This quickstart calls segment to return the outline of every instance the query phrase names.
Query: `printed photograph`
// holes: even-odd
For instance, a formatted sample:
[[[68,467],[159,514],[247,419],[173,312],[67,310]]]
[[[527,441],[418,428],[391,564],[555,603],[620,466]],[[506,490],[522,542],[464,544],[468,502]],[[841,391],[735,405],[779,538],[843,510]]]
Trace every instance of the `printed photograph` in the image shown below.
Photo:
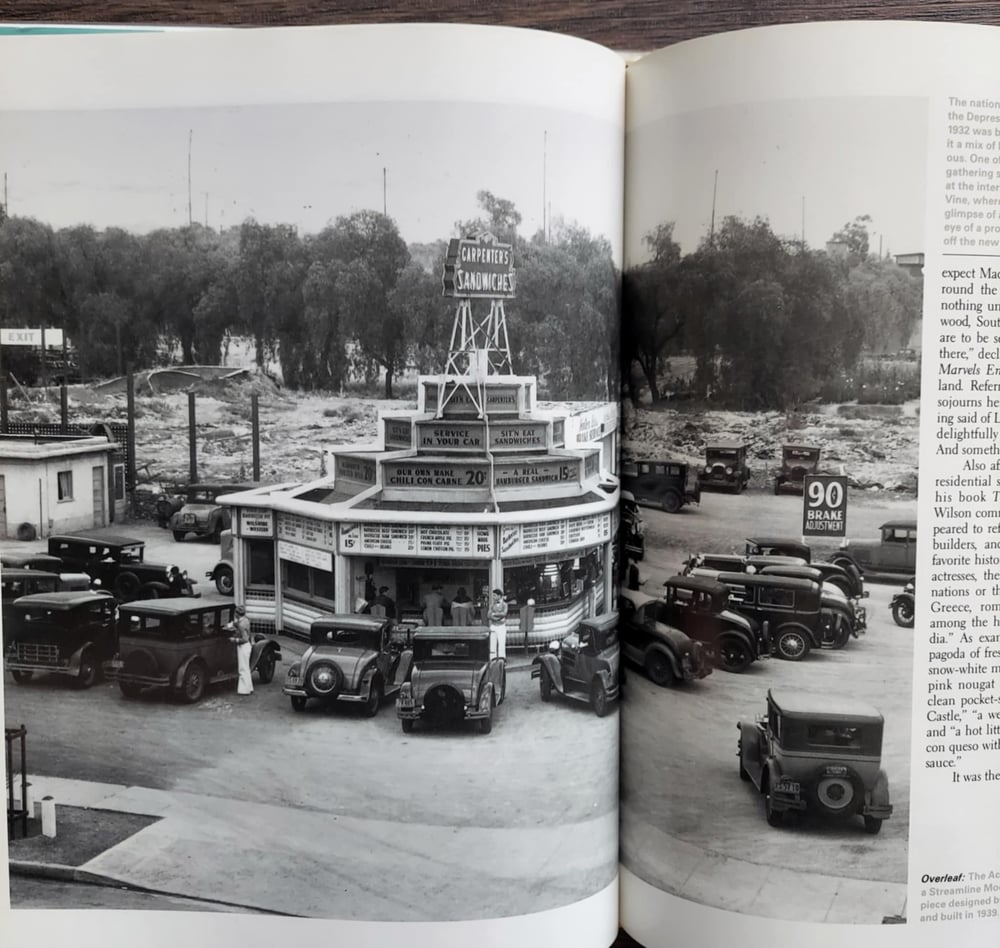
[[[619,606],[623,661],[621,863],[645,882],[665,892],[708,906],[769,918],[817,922],[875,924],[906,922],[911,706],[920,379],[926,100],[873,98],[778,100],[691,112],[636,127],[629,132],[623,319],[622,591]]]
[[[606,889],[618,872],[618,645],[613,611],[617,515],[621,127],[580,113],[499,103],[419,101],[4,113],[0,218],[0,513],[10,896],[13,909],[86,908],[246,912],[358,920],[440,921],[522,915],[571,904]]]

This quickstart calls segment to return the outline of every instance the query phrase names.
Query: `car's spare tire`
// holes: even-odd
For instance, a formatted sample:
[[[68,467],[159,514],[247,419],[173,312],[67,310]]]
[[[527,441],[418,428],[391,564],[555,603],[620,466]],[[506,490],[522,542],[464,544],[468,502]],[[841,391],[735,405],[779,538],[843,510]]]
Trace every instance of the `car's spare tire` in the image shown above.
[[[435,723],[441,723],[463,719],[465,703],[463,697],[455,688],[445,685],[440,685],[431,689],[426,695],[424,701],[424,712],[427,719]]]
[[[309,667],[306,677],[306,690],[312,695],[319,698],[329,699],[336,698],[343,686],[343,676],[341,670],[335,663],[328,661],[318,661]]]
[[[822,812],[829,816],[849,816],[855,814],[862,805],[864,798],[864,785],[859,775],[851,768],[844,768],[844,773],[828,773],[829,768],[825,766],[817,770],[810,785],[810,795],[815,806]]]

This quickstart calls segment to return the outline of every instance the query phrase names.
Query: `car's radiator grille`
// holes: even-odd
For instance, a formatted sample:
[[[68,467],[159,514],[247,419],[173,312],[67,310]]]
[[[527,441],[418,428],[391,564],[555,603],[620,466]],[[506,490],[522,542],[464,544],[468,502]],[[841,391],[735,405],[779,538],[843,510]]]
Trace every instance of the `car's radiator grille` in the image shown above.
[[[17,660],[27,663],[56,665],[59,661],[59,651],[57,646],[51,645],[28,643],[17,643]]]

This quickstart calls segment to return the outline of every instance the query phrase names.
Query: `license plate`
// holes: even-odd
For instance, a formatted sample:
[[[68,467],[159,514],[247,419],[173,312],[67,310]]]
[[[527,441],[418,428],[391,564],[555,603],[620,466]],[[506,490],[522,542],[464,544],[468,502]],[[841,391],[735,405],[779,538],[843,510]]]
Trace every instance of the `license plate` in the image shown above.
[[[194,523],[196,519],[195,515],[191,514],[184,514],[182,518],[182,522],[187,523]]]
[[[799,782],[785,780],[781,780],[776,783],[774,788],[776,792],[794,794],[800,793],[800,786]]]
[[[110,668],[115,669],[120,669],[124,667],[124,662],[121,660],[111,660],[108,664]]]

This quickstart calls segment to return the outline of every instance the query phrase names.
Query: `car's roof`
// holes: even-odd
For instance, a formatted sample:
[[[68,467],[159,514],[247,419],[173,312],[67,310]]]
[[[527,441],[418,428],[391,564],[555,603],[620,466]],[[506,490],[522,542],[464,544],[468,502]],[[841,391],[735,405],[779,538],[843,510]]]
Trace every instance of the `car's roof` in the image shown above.
[[[356,614],[336,614],[314,620],[311,624],[311,628],[333,628],[363,630],[379,630],[387,621],[384,617]]]
[[[79,605],[101,600],[109,600],[113,598],[107,593],[88,590],[76,590],[72,591],[48,592],[28,595],[15,600],[15,606],[19,608],[43,608],[60,611],[72,609]]]
[[[663,601],[656,597],[639,591],[624,589],[619,590],[619,598],[627,600],[637,608],[654,601]]]
[[[746,442],[731,441],[719,441],[706,443],[706,450],[733,449],[738,449],[747,448]]]
[[[49,541],[68,541],[84,542],[111,547],[139,545],[145,545],[142,539],[115,534],[96,534],[81,532],[50,536]]]
[[[802,548],[809,549],[808,545],[800,540],[791,537],[769,536],[751,536],[746,538],[747,542],[763,547],[772,546],[791,546],[797,548]]]
[[[707,577],[674,575],[666,580],[663,585],[683,589],[707,593],[713,595],[719,595],[728,594],[728,587]]]
[[[160,599],[138,600],[123,604],[120,608],[122,612],[126,611],[151,615],[170,616],[190,612],[207,611],[221,607],[233,607],[233,601],[195,599],[191,597],[169,597]]]
[[[586,625],[598,629],[605,630],[613,628],[617,624],[618,618],[617,612],[613,612],[581,620],[581,625]]]
[[[782,445],[782,450],[794,450],[803,451],[818,452],[822,449],[819,446],[806,444],[794,443],[790,443]]]
[[[0,578],[5,579],[27,579],[40,577],[58,580],[59,574],[37,569],[5,567],[0,574]]]
[[[490,634],[488,630],[480,626],[433,626],[421,628],[414,632],[413,637],[414,642],[429,641],[442,641],[446,640],[459,641],[473,640],[478,641],[489,641]]]
[[[780,588],[799,589],[818,586],[818,584],[809,580],[755,573],[736,573],[719,571],[718,580],[723,583],[744,584],[755,584],[759,583]]]
[[[888,527],[895,528],[899,527],[909,529],[916,529],[917,525],[917,521],[914,519],[910,520],[895,520],[887,521],[880,525],[880,530]]]
[[[765,566],[796,566],[809,565],[802,562],[804,558],[791,555],[781,554],[776,555],[766,554],[752,554],[745,556],[745,562],[751,565],[764,567]]]
[[[769,689],[768,696],[785,715],[827,719],[835,718],[848,719],[862,719],[881,722],[883,718],[882,714],[870,704],[848,697],[825,693],[820,697],[810,692],[779,689]]]
[[[25,553],[10,551],[6,551],[0,554],[0,563],[11,564],[8,568],[20,568],[19,564],[35,562],[45,563],[49,563],[53,565],[61,564],[61,560],[58,556],[44,552]]]
[[[783,576],[819,581],[823,573],[816,566],[796,564],[770,564],[762,567],[761,572],[767,576]]]

